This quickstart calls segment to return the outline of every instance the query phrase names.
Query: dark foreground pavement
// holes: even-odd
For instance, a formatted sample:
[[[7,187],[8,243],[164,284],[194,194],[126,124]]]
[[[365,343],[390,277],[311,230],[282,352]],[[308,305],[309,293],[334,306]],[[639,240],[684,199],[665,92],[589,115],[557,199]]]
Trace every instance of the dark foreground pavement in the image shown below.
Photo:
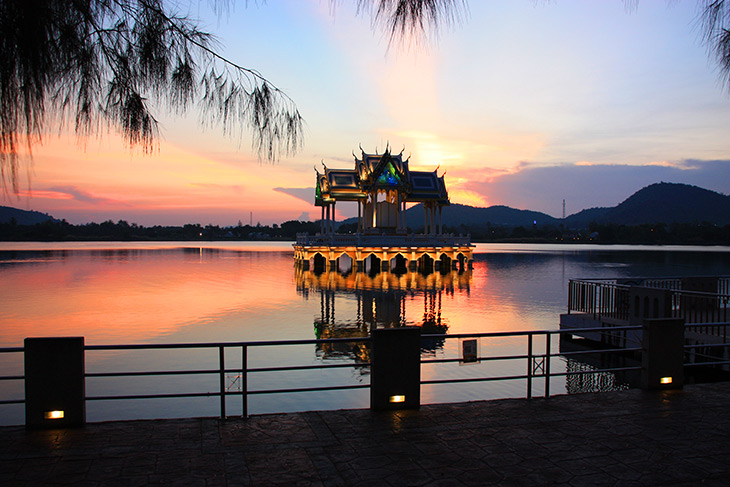
[[[391,486],[530,485],[556,484],[579,485],[730,485],[730,383],[685,386],[683,391],[665,392],[630,391],[528,400],[516,399],[429,406],[411,412],[373,413],[367,410],[352,410],[254,416],[248,420],[195,419],[96,423],[81,429],[27,432],[23,427],[0,427],[0,485],[208,485],[356,485]]]

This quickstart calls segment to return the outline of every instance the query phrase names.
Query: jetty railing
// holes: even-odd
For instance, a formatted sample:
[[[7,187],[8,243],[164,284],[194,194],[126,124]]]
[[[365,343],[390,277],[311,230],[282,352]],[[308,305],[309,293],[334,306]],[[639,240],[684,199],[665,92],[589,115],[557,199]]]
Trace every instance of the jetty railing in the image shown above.
[[[173,370],[122,371],[103,372],[84,371],[84,379],[127,378],[159,376],[196,376],[205,375],[214,377],[212,390],[196,392],[180,392],[139,394],[85,395],[84,401],[107,401],[219,397],[219,416],[224,419],[233,416],[248,417],[248,398],[255,395],[272,394],[286,394],[323,391],[342,391],[356,389],[370,388],[370,383],[254,389],[249,388],[251,374],[264,373],[282,373],[318,369],[365,367],[373,365],[366,361],[355,361],[344,363],[319,363],[302,365],[252,366],[249,356],[250,349],[269,347],[353,343],[369,348],[373,342],[370,337],[302,340],[205,343],[106,345],[84,345],[83,352],[113,352],[143,350],[171,350],[212,349],[217,350],[218,364],[216,368]],[[420,385],[438,385],[470,382],[477,383],[500,381],[524,381],[526,385],[526,398],[533,398],[533,380],[544,380],[544,397],[551,397],[550,381],[554,378],[641,370],[641,366],[625,367],[609,367],[562,371],[553,369],[553,360],[560,358],[568,359],[578,355],[602,354],[614,352],[641,352],[641,347],[573,351],[558,351],[556,338],[562,335],[569,335],[583,331],[605,332],[601,329],[574,330],[540,330],[448,335],[432,334],[421,334],[421,340],[490,340],[508,338],[523,339],[525,353],[504,355],[481,355],[473,357],[476,362],[492,363],[502,361],[523,361],[523,373],[503,375],[477,374],[479,376],[421,380]],[[464,357],[437,358],[430,359],[422,355],[419,363],[435,365],[464,362]],[[232,396],[242,396],[241,414],[231,414],[227,409],[226,399]],[[25,404],[24,398],[2,398],[0,405]],[[0,376],[0,381],[24,381],[25,375]],[[0,353],[24,353],[23,347],[0,349]],[[227,383],[232,374],[238,382],[238,387],[232,390]],[[612,328],[610,332],[638,329],[635,326]],[[241,365],[227,366],[232,356]]]
[[[693,323],[685,324],[685,367],[696,367],[719,366],[727,368],[730,364],[730,335],[728,334],[730,326],[730,322],[708,324],[702,323]],[[714,340],[703,339],[703,335],[717,338]],[[688,332],[697,332],[692,338],[687,337]]]
[[[684,278],[651,278],[596,280],[590,279],[570,280],[568,288],[568,314],[577,312],[589,315],[595,320],[611,319],[623,324],[636,324],[647,318],[682,318],[688,323],[721,323],[730,320],[730,277],[686,277]]]
[[[219,413],[221,418],[249,416],[248,401],[250,396],[272,394],[288,394],[324,391],[342,391],[371,388],[370,383],[251,389],[249,379],[253,373],[283,373],[319,369],[370,367],[373,363],[363,360],[355,360],[343,363],[318,363],[299,365],[256,366],[250,362],[249,351],[258,348],[310,345],[321,346],[349,343],[365,348],[372,347],[372,337],[276,341],[114,345],[87,345],[83,347],[84,352],[113,352],[143,350],[175,350],[212,349],[217,351],[217,367],[204,369],[84,372],[84,379],[128,378],[158,376],[212,376],[211,391],[138,394],[85,395],[84,401],[109,401],[214,397],[219,398]],[[478,353],[468,359],[463,355],[435,358],[420,354],[420,367],[477,362],[485,365],[509,361],[522,367],[523,373],[489,373],[496,368],[486,366],[467,377],[439,377],[435,374],[419,381],[421,386],[434,386],[463,383],[485,383],[501,381],[522,381],[525,385],[525,396],[533,399],[535,381],[543,384],[542,397],[551,397],[551,379],[566,376],[566,392],[570,381],[579,378],[611,374],[643,371],[643,365],[616,366],[556,367],[555,359],[582,362],[588,357],[603,354],[631,354],[647,356],[647,345],[610,348],[587,348],[579,350],[562,349],[561,337],[573,338],[585,333],[612,333],[618,331],[640,330],[640,326],[617,326],[609,329],[593,328],[558,330],[541,330],[456,334],[420,334],[421,341],[478,340],[488,349],[490,340],[518,339],[516,349],[522,342],[524,352],[503,355]],[[711,324],[684,324],[684,368],[709,367],[727,372],[730,365],[730,338],[728,334],[729,322]],[[716,340],[699,342],[689,338],[694,331],[704,333],[707,326],[712,326]],[[232,396],[241,396],[241,412],[232,414],[227,409],[226,399]],[[25,398],[1,398],[0,405],[26,404]],[[0,354],[24,354],[24,347],[0,348]],[[0,381],[25,381],[25,375],[1,375]],[[238,382],[238,387],[232,390],[227,382],[233,376]],[[225,364],[235,362],[235,366]]]

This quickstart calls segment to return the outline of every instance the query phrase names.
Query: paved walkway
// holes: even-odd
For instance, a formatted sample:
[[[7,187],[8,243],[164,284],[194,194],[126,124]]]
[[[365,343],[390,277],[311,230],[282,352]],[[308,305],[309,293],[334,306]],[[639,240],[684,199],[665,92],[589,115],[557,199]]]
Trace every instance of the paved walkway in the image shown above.
[[[299,485],[352,486],[571,485],[728,485],[730,481],[730,383],[692,385],[679,392],[645,392],[640,390],[527,400],[501,400],[421,407],[419,411],[388,413],[353,410],[253,416],[248,420],[195,419],[96,423],[81,429],[27,432],[23,427],[0,427],[0,485],[181,485]]]

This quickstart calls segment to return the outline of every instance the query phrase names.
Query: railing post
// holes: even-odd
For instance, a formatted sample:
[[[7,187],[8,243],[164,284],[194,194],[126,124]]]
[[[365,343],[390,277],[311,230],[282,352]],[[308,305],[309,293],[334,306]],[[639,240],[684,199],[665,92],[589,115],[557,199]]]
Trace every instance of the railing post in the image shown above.
[[[528,347],[527,378],[527,398],[530,399],[532,398],[532,386],[533,362],[533,335],[534,334],[530,333],[527,335],[528,339]]]
[[[248,416],[248,412],[247,393],[248,388],[247,379],[247,345],[243,344],[242,347],[242,358],[241,375],[242,409],[242,415],[245,420]]]
[[[86,422],[85,395],[85,360],[84,337],[62,337],[58,338],[26,338],[24,342],[25,408],[25,420],[27,428],[54,428],[83,426]]]
[[[545,368],[545,398],[550,398],[550,373],[551,351],[551,335],[548,331],[546,334],[546,343]]]
[[[377,328],[372,331],[371,348],[371,409],[376,410],[409,409],[415,409],[420,407],[420,379],[421,375],[420,352],[420,346],[421,328],[412,326],[395,328]]]
[[[226,419],[226,406],[225,383],[225,357],[224,346],[220,344],[219,349],[219,358],[220,398],[220,413],[221,419]]]
[[[568,292],[568,305],[567,314],[570,314],[573,303],[572,297],[573,295],[573,281],[569,279]]]
[[[665,319],[645,319],[642,326],[643,342],[641,384],[643,389],[679,389],[683,388],[684,372],[684,318],[667,318]]]

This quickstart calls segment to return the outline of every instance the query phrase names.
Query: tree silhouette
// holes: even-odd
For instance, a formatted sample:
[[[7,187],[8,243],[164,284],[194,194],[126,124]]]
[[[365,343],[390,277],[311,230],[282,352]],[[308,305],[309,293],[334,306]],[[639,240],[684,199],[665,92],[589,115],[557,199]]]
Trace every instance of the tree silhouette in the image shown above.
[[[0,4],[0,179],[5,190],[11,185],[16,194],[19,151],[24,146],[29,155],[49,127],[70,125],[80,137],[98,134],[105,128],[118,130],[127,144],[149,152],[155,149],[159,129],[154,110],[164,109],[183,114],[195,103],[202,111],[203,121],[221,124],[224,133],[248,129],[260,158],[271,161],[281,155],[294,153],[301,147],[303,119],[293,100],[258,72],[223,57],[214,49],[215,38],[199,29],[196,22],[174,10],[176,3],[163,0],[3,0]],[[392,28],[392,37],[424,30],[427,25],[437,26],[441,18],[450,19],[464,6],[464,0],[357,0],[358,10],[373,11],[374,20]],[[216,7],[227,7],[227,0],[218,0]]]
[[[700,16],[700,25],[702,38],[706,46],[711,57],[714,57],[718,67],[720,79],[728,91],[730,91],[730,2],[723,0],[705,0],[702,9]]]

